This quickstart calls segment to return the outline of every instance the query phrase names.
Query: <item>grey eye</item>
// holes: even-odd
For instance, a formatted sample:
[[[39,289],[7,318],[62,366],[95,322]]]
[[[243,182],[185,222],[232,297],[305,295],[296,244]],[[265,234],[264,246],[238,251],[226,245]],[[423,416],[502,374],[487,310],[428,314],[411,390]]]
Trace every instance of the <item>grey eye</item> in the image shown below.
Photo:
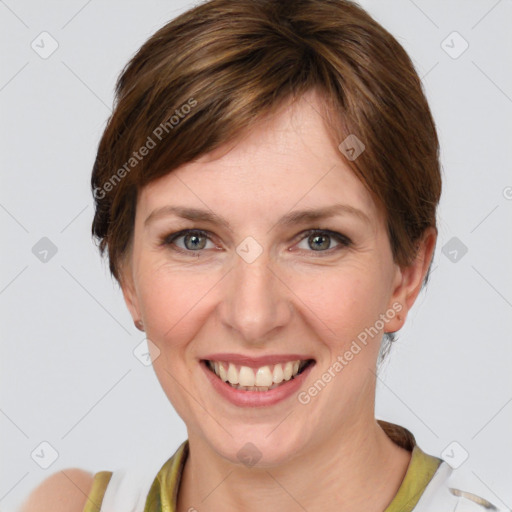
[[[183,236],[184,242],[185,248],[189,250],[198,250],[203,249],[206,245],[207,237],[201,234],[197,233],[190,233]]]
[[[205,248],[213,248],[214,245],[207,233],[202,231],[194,230],[184,230],[170,235],[169,235],[163,240],[163,244],[171,246],[173,245],[183,251],[190,252],[197,252]],[[208,240],[211,244],[211,247],[206,247]]]
[[[309,252],[329,252],[351,246],[351,240],[344,235],[336,232],[325,230],[316,230],[307,232],[300,242],[298,246],[301,250],[305,250]]]
[[[308,237],[308,242],[313,250],[321,250],[328,249],[330,245],[331,237],[325,234],[315,234]]]
[[[303,239],[298,246],[300,249],[311,250],[318,252],[324,251],[330,248],[332,240],[332,236],[328,234],[318,233],[313,233]]]

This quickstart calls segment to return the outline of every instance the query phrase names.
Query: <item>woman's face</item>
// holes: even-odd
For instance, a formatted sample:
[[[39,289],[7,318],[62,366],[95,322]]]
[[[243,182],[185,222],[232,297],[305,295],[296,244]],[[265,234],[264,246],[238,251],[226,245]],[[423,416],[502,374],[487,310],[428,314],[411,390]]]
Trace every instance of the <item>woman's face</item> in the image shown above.
[[[319,97],[311,93],[255,128],[231,150],[200,158],[147,185],[140,193],[137,206],[133,244],[124,273],[123,292],[134,319],[142,319],[152,352],[154,369],[167,396],[187,425],[189,436],[234,463],[251,457],[263,464],[280,464],[318,447],[326,438],[336,440],[357,428],[360,435],[374,419],[375,365],[383,332],[399,329],[421,283],[422,271],[402,270],[394,264],[384,219],[366,189],[346,165],[343,154],[331,143],[319,113]],[[298,370],[293,361],[310,362],[297,377],[288,378]],[[247,386],[259,384],[256,390],[235,389],[237,380]],[[325,211],[331,214],[316,218],[298,213]],[[220,377],[211,370],[205,360],[215,361]]]

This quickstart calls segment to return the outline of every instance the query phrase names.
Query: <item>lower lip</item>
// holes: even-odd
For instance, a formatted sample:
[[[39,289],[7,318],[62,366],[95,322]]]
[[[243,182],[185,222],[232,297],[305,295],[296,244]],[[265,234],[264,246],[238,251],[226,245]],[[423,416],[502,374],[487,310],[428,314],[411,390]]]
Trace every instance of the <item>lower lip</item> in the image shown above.
[[[310,364],[304,371],[292,379],[271,390],[265,391],[246,391],[234,388],[222,380],[213,372],[207,366],[206,361],[201,361],[201,365],[208,379],[216,391],[222,396],[235,405],[246,407],[257,407],[270,406],[282,401],[296,393],[303,383],[315,363]]]

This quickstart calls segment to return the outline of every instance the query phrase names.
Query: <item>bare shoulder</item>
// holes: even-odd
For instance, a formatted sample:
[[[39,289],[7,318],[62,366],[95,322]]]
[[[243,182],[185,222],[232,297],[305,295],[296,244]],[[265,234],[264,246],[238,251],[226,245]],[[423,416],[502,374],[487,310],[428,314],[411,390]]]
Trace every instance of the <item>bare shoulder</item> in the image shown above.
[[[19,512],[45,512],[49,510],[53,512],[82,512],[93,484],[94,474],[77,468],[69,468],[57,472],[51,475],[32,491],[20,508]]]

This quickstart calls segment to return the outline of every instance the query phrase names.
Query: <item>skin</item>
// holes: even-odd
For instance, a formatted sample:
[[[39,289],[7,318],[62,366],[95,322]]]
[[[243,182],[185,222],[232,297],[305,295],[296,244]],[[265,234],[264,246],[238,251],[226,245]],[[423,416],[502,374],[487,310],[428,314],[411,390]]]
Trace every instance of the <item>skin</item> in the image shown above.
[[[394,263],[383,215],[366,189],[350,170],[319,115],[321,97],[313,91],[259,123],[236,143],[194,161],[147,185],[139,194],[133,240],[122,269],[122,291],[134,321],[142,321],[152,348],[154,370],[166,394],[187,426],[190,450],[179,492],[178,511],[197,510],[295,511],[384,510],[396,494],[410,461],[410,453],[391,442],[374,418],[376,360],[383,331],[399,331],[418,294],[435,246],[436,229],[427,229],[413,264],[403,269]],[[316,362],[301,390],[307,390],[349,347],[358,335],[396,304],[402,308],[356,356],[305,406],[294,395],[272,406],[256,408],[234,406],[217,393],[206,378],[198,360],[210,352],[231,352],[253,356],[289,353],[311,355]],[[293,210],[324,207],[341,202],[365,213],[366,221],[350,213],[293,226],[280,226],[277,219]],[[210,222],[184,220],[172,215],[160,216],[144,226],[145,219],[156,209],[172,204],[209,210],[229,221],[231,229]],[[174,243],[189,254],[180,254],[161,242],[167,235],[185,229],[202,229],[211,235],[200,251],[182,237]],[[343,234],[352,241],[348,247],[328,236],[323,250],[317,250],[305,232],[310,229],[326,229]],[[250,265],[236,253],[237,246],[250,235],[262,246],[263,253]],[[240,462],[236,453],[249,441],[262,453],[259,462],[250,468]]]
[[[68,468],[55,473],[48,477],[37,487],[30,494],[20,507],[18,512],[42,512],[50,510],[53,512],[81,512],[87,503],[87,497],[91,492],[93,481],[93,474],[77,468]]]

